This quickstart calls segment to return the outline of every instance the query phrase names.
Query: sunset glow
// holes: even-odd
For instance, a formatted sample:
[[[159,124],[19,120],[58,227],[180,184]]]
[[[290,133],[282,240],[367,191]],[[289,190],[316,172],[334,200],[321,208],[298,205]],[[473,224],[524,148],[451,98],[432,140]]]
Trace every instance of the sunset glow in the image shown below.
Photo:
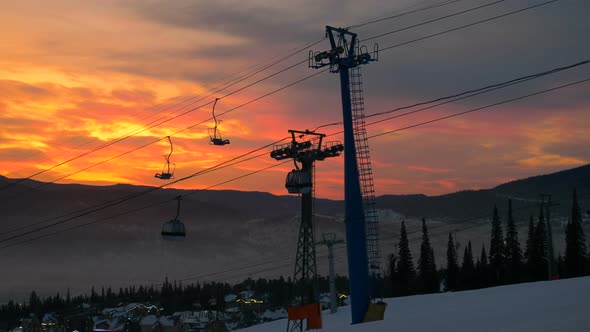
[[[254,99],[317,72],[302,65],[226,97],[231,92],[307,58],[307,51],[218,93],[210,92],[323,36],[323,26],[336,21],[344,26],[380,15],[376,3],[392,11],[408,5],[407,0],[385,4],[373,0],[365,13],[343,8],[325,18],[309,7],[261,1],[234,7],[187,1],[164,2],[154,1],[125,1],[75,2],[63,0],[47,3],[36,1],[10,1],[3,3],[0,19],[0,175],[11,178],[22,178],[66,162],[32,179],[49,182],[105,185],[119,183],[156,186],[165,183],[153,177],[161,171],[170,148],[165,136],[172,135],[174,151],[169,161],[175,164],[178,179],[211,167],[287,136],[287,129],[312,129],[323,124],[341,121],[341,107],[337,75],[323,74],[251,103]],[[590,163],[589,83],[475,113],[370,139],[377,195],[418,193],[437,195],[467,189],[488,188],[513,179],[556,171]],[[590,54],[587,46],[565,38],[560,33],[580,34],[578,25],[586,19],[575,16],[577,6],[563,2],[559,10],[572,14],[552,17],[552,7],[520,15],[519,19],[551,32],[542,42],[543,31],[514,28],[514,20],[508,19],[386,52],[363,71],[367,115],[575,62]],[[370,136],[580,79],[590,73],[589,65],[530,83],[367,127]],[[177,188],[201,189],[277,163],[267,155],[172,185]],[[214,188],[286,194],[283,181],[292,165],[288,164]],[[343,158],[319,163],[317,196],[343,199]],[[487,17],[483,14],[378,40],[384,46]],[[220,119],[219,130],[232,144],[221,147],[210,145],[208,130],[214,126],[211,114],[214,97],[223,97],[215,107]],[[364,38],[426,19],[420,16],[356,31]],[[291,13],[286,23],[252,14],[258,10],[267,13]],[[251,18],[243,27],[231,19],[241,15]],[[318,131],[330,134],[341,130],[341,126],[329,126]],[[536,59],[541,42],[545,43],[544,59]],[[325,50],[329,45],[324,40],[315,50]],[[441,63],[440,73],[431,69],[433,64]],[[327,140],[342,140],[337,134]]]

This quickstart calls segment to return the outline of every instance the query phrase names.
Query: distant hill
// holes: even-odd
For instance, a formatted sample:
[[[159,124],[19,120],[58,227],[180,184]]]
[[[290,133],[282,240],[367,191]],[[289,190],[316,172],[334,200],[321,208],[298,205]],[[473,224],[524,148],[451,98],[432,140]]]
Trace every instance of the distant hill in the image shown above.
[[[501,208],[506,207],[508,198],[512,198],[515,209],[526,210],[526,212],[537,214],[538,208],[538,201],[541,193],[551,194],[553,202],[561,204],[553,209],[556,215],[567,215],[571,207],[571,201],[573,189],[577,189],[580,202],[587,207],[590,200],[590,164],[580,167],[546,175],[533,176],[526,179],[518,180],[503,184],[490,189],[470,191],[464,191],[438,196],[412,195],[387,195],[377,198],[377,206],[381,208],[386,207],[408,216],[434,218],[474,218],[482,215],[482,211],[487,211],[491,213],[494,204]]]
[[[171,279],[183,279],[194,276],[225,281],[240,280],[251,275],[289,275],[293,272],[292,260],[296,247],[300,202],[297,196],[278,196],[260,192],[244,192],[228,190],[193,192],[183,200],[180,218],[187,226],[187,239],[181,242],[170,242],[160,239],[161,225],[175,216],[176,210],[174,197],[187,191],[175,189],[157,190],[103,210],[92,211],[96,206],[145,191],[151,187],[126,185],[92,186],[73,184],[48,184],[34,190],[41,182],[26,180],[0,192],[0,247],[26,241],[24,245],[0,249],[0,264],[6,273],[0,274],[0,302],[8,298],[24,299],[33,288],[44,294],[88,291],[92,285],[117,287],[131,283],[157,283],[167,276]],[[582,208],[590,207],[590,165],[565,171],[511,182],[490,189],[460,192],[439,196],[411,195],[387,195],[378,197],[377,202],[381,223],[382,250],[385,255],[395,250],[401,220],[406,219],[414,258],[418,257],[420,218],[427,218],[438,264],[443,264],[446,241],[449,232],[455,232],[460,242],[473,241],[474,249],[489,241],[488,221],[495,203],[504,217],[508,197],[513,199],[517,221],[521,227],[520,238],[524,242],[529,215],[538,215],[539,193],[550,193],[560,205],[553,210],[557,253],[563,241],[560,225],[568,218],[573,188],[577,188]],[[333,232],[344,240],[344,202],[319,198],[316,202],[316,233]],[[325,274],[325,248],[318,247],[318,270]],[[338,273],[346,273],[346,260],[340,259],[337,264]],[[0,177],[0,186],[18,181]],[[10,237],[31,231],[23,237],[5,240]],[[336,254],[342,258],[345,252],[342,247]],[[236,272],[230,269],[241,266]]]
[[[505,205],[508,198],[512,198],[516,205],[535,205],[540,198],[540,193],[548,193],[552,195],[553,201],[566,203],[556,208],[556,213],[566,214],[569,210],[573,188],[578,190],[581,202],[590,201],[590,164],[580,167],[551,174],[535,176],[502,184],[493,188],[478,190],[469,190],[438,196],[428,196],[420,194],[410,195],[384,195],[377,198],[377,209],[389,209],[409,217],[420,217],[471,218],[480,216],[482,211],[490,211],[494,204],[501,206]],[[78,201],[80,205],[91,205],[110,200],[115,197],[121,197],[146,190],[148,187],[122,184],[110,186],[89,186],[74,184],[50,184],[39,190],[26,190],[27,187],[36,187],[42,183],[27,179],[10,190],[0,191],[0,197],[7,197],[26,192],[27,196],[15,199],[7,208],[19,210],[31,205],[44,209],[52,210],[61,206],[69,207],[72,201]],[[277,216],[284,214],[285,210],[297,209],[298,203],[296,196],[277,196],[262,192],[246,192],[227,190],[211,190],[192,193],[189,199],[205,215],[228,214]],[[317,201],[318,214],[342,214],[343,202],[323,199]],[[182,193],[184,190],[164,189],[145,195],[151,198],[169,198]],[[13,180],[0,176],[0,183],[15,182]],[[39,211],[44,215],[50,211]],[[36,210],[28,209],[33,215]]]

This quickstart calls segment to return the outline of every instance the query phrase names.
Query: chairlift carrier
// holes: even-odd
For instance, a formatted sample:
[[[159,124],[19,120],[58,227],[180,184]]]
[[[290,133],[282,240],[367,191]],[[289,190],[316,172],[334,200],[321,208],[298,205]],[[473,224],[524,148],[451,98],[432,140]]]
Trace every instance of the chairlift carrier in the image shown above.
[[[215,108],[217,101],[218,103],[219,98],[216,98],[213,107],[212,114],[215,124],[214,128],[210,128],[209,131],[210,140],[210,144],[218,146],[223,146],[229,144],[231,143],[228,139],[224,139],[222,138],[220,130],[218,130],[218,120],[216,119],[215,112]]]
[[[173,167],[171,171],[170,162],[170,157],[173,152],[173,144],[172,144],[170,136],[166,136],[170,144],[170,153],[166,156],[164,156],[166,163],[163,168],[161,173],[156,173],[154,177],[164,180],[174,179],[173,178],[176,165],[172,163]]]

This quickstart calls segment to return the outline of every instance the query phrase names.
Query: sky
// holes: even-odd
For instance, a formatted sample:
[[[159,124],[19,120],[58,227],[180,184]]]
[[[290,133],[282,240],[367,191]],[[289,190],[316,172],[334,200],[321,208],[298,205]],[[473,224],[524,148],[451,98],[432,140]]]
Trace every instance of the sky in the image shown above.
[[[338,75],[307,67],[308,49],[236,84],[237,78],[250,74],[324,37],[326,25],[346,27],[443,2],[439,1],[259,1],[142,1],[138,0],[102,1],[3,1],[0,19],[0,176],[22,178],[43,171],[32,179],[57,183],[163,185],[153,174],[161,172],[170,149],[166,136],[171,135],[176,178],[183,178],[286,137],[289,129],[305,130],[342,120]],[[539,0],[510,0],[500,1],[458,0],[449,4],[352,29],[362,40],[391,31],[404,30],[365,42],[370,51],[379,44],[379,61],[362,66],[365,114],[372,114],[559,67],[590,59],[588,8],[587,0],[561,0],[530,10],[407,45],[385,49],[401,43],[543,2]],[[377,195],[419,193],[437,195],[468,189],[488,188],[515,179],[567,169],[589,163],[590,83],[586,83],[443,121],[369,139]],[[371,136],[590,77],[590,64],[501,90],[366,127]],[[177,183],[172,187],[188,189],[216,188],[285,194],[284,177],[294,166],[288,163],[220,186],[214,185],[278,163],[267,155]],[[319,197],[343,199],[343,157],[317,162],[316,193]],[[210,116],[215,97],[220,133],[232,143],[223,147],[210,145],[208,131],[214,124]],[[493,2],[489,6],[418,27],[406,27]],[[327,140],[343,140],[335,124],[317,131],[330,135]],[[329,43],[324,39],[309,50],[328,51]],[[315,76],[263,98],[267,94],[318,72]],[[282,70],[271,78],[254,83]]]

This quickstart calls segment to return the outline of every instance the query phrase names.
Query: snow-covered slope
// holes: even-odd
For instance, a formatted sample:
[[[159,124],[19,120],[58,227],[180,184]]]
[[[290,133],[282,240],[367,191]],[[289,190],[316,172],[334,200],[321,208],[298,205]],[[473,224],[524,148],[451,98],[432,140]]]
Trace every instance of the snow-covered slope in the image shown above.
[[[590,277],[547,282],[539,282],[490,288],[480,290],[386,299],[388,305],[384,321],[350,325],[350,314],[349,307],[341,307],[337,313],[332,315],[325,311],[323,317],[324,327],[322,331],[336,332],[359,331],[384,332],[397,331],[424,332],[441,331],[464,332],[515,332],[542,331],[553,332],[590,331]],[[286,320],[280,320],[240,330],[244,332],[253,332],[282,331],[286,329]]]

